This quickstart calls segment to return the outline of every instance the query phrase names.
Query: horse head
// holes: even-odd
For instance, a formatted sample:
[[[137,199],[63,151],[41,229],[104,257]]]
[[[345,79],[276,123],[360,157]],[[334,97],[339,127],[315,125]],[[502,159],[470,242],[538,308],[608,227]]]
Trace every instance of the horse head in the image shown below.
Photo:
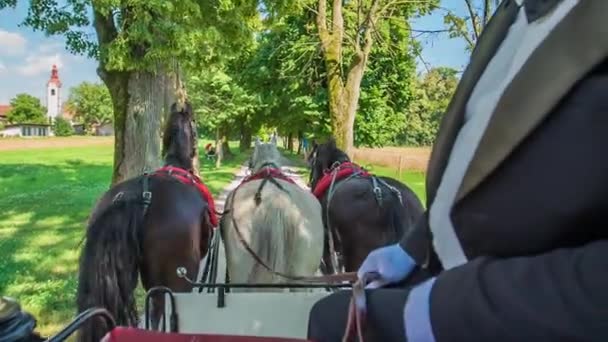
[[[173,165],[188,170],[193,169],[193,159],[196,155],[197,137],[196,125],[191,104],[187,100],[183,104],[173,103],[171,107],[171,112],[167,122],[163,136],[163,154],[166,165]]]
[[[261,168],[269,166],[277,168],[281,168],[281,155],[275,142],[267,143],[263,143],[256,139],[254,150],[249,160],[249,167],[252,173],[258,172]]]
[[[319,180],[323,177],[325,171],[331,169],[335,164],[339,164],[345,162],[349,162],[350,160],[347,154],[338,148],[335,141],[332,136],[327,143],[319,144],[314,144],[313,148],[309,156],[309,165],[310,169],[309,184],[312,190],[314,189]]]

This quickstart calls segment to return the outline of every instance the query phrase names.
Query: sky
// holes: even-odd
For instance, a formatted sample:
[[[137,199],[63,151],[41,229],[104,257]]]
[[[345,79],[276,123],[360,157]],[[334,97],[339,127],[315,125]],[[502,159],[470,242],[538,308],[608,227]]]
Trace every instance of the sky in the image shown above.
[[[18,1],[19,6],[15,9],[8,8],[0,11],[0,104],[6,104],[18,93],[28,93],[41,99],[43,105],[46,105],[45,100],[46,83],[50,76],[52,65],[56,64],[59,70],[59,77],[63,84],[61,93],[62,101],[67,100],[69,89],[84,81],[93,82],[101,82],[96,73],[97,62],[84,56],[73,55],[65,49],[65,40],[61,37],[47,37],[41,32],[33,32],[31,28],[18,26],[26,16],[28,1]],[[450,39],[444,34],[434,34],[421,37],[424,49],[422,55],[424,61],[432,66],[448,66],[461,70],[467,64],[468,54],[465,50],[465,46],[461,39]],[[443,28],[443,20],[441,11],[433,14],[413,20],[412,28],[419,30],[437,30]],[[465,10],[458,0],[442,0],[442,7],[449,8],[460,14]],[[424,70],[424,65],[419,61],[418,71]]]

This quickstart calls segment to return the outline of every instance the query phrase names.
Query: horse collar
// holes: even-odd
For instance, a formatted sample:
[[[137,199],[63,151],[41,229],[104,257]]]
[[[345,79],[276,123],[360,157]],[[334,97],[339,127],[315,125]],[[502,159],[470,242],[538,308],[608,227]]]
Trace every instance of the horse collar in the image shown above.
[[[259,169],[260,171],[264,168],[270,168],[281,169],[278,165],[273,162],[266,162],[262,164]]]

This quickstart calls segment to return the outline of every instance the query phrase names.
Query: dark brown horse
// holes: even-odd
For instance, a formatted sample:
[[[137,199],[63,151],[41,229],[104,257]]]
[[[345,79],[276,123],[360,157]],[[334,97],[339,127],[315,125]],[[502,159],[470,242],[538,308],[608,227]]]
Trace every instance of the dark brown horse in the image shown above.
[[[326,240],[322,269],[324,273],[335,273],[334,265],[341,265],[348,272],[356,271],[369,253],[376,248],[397,242],[423,214],[424,209],[420,200],[412,190],[404,184],[392,178],[360,175],[354,175],[340,180],[336,180],[331,187],[320,196],[326,233],[330,234]],[[324,144],[314,145],[308,159],[310,170],[310,184],[313,191],[325,174],[330,173],[344,163],[350,163],[349,156],[335,146],[333,139]],[[342,257],[332,262],[332,250]]]
[[[147,290],[156,286],[165,286],[177,292],[191,291],[191,286],[183,279],[177,277],[176,268],[185,266],[191,279],[196,277],[200,260],[206,255],[212,227],[208,203],[195,186],[186,184],[169,174],[144,175],[117,184],[104,194],[96,205],[91,215],[86,234],[86,240],[80,259],[77,303],[79,313],[91,307],[101,307],[107,309],[114,317],[118,325],[133,326],[139,324],[134,293],[140,274],[143,287]],[[163,137],[163,152],[165,164],[185,170],[192,171],[197,137],[191,105],[187,104],[181,109],[174,103]],[[105,333],[105,324],[101,319],[80,329],[79,341],[99,341]],[[157,298],[153,303],[152,326],[157,327],[161,310],[164,306],[164,298]]]

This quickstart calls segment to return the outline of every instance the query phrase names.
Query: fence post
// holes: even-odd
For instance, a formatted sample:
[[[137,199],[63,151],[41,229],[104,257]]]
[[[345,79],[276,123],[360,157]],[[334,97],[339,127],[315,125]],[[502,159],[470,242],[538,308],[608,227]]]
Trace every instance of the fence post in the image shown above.
[[[401,154],[399,158],[398,174],[398,178],[399,180],[402,176],[402,172],[403,168],[402,166],[403,162],[403,157]]]

